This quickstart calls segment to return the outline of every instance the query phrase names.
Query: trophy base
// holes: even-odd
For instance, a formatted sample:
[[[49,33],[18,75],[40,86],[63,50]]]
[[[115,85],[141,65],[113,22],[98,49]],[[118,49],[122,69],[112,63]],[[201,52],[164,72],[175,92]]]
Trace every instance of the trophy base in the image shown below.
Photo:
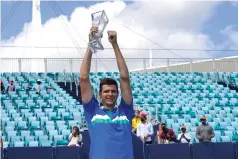
[[[95,40],[97,39],[93,40],[89,43],[89,47],[90,47],[93,54],[97,53],[104,50],[104,48],[99,39]]]

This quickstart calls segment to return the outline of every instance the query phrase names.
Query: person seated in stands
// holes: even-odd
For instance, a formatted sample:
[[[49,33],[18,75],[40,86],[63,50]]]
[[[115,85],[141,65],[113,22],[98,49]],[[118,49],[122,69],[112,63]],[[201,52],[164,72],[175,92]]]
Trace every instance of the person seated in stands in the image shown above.
[[[0,138],[0,148],[3,148],[3,144],[2,135]]]
[[[159,131],[157,135],[158,135],[160,142],[158,143],[162,144],[175,143],[176,141],[176,136],[173,130],[168,128],[167,127],[165,124],[166,123],[162,123],[161,122]]]
[[[79,128],[76,126],[74,126],[72,130],[72,132],[69,136],[68,141],[69,139],[69,143],[68,146],[81,146],[82,142],[82,136],[79,132]]]
[[[52,87],[48,86],[43,83],[42,83],[41,79],[38,79],[36,83],[32,88],[32,86],[28,86],[26,87],[34,90],[35,90],[37,94],[40,93],[41,90],[52,89],[54,89]]]
[[[189,143],[191,139],[190,134],[186,132],[186,126],[182,126],[181,129],[182,132],[178,135],[178,142],[181,143]]]
[[[151,138],[154,133],[153,126],[150,122],[147,121],[147,119],[146,114],[143,113],[140,115],[141,123],[139,123],[139,124],[136,131],[137,132],[137,136],[146,144],[152,144],[152,138]]]
[[[10,82],[7,87],[6,92],[7,93],[8,92],[15,91],[15,85],[13,80],[10,80]]]
[[[203,125],[198,126],[196,130],[196,137],[199,141],[200,142],[211,142],[211,139],[215,136],[213,128],[208,124],[205,116],[203,116],[203,118],[202,116],[200,120],[202,124]]]
[[[3,82],[2,81],[1,79],[0,81],[1,86],[0,93],[0,94],[4,94],[5,92],[5,87]]]
[[[135,115],[133,119],[132,120],[132,132],[136,134],[136,131],[138,126],[141,122],[140,115],[140,111],[139,110],[135,110]]]

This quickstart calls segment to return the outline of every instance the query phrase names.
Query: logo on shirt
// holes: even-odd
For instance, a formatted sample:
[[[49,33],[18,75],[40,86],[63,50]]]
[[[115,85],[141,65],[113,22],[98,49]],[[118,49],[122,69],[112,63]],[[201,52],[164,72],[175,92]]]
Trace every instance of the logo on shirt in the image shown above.
[[[92,124],[101,123],[109,123],[124,124],[129,124],[129,121],[125,115],[119,116],[115,117],[117,118],[111,119],[110,119],[108,115],[100,115],[96,114],[92,119],[91,122]]]

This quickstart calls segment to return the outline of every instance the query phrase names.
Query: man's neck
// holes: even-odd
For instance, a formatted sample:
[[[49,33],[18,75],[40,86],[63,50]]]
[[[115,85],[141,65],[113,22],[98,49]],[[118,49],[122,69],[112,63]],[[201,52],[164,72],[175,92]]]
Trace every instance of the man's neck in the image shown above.
[[[114,106],[107,106],[103,105],[103,107],[109,110],[113,110],[115,108],[115,104]]]

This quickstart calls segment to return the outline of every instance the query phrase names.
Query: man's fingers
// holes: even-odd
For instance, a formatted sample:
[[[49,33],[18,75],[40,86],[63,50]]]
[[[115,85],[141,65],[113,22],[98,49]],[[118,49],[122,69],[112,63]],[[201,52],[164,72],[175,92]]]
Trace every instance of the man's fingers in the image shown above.
[[[109,31],[111,30],[107,31],[108,34],[111,35],[113,31]]]
[[[107,31],[108,35],[116,35],[117,34],[116,31]]]
[[[97,30],[99,28],[95,26],[96,27],[92,27],[91,30]]]
[[[98,27],[92,27],[90,30],[90,32],[97,32],[98,31]]]

